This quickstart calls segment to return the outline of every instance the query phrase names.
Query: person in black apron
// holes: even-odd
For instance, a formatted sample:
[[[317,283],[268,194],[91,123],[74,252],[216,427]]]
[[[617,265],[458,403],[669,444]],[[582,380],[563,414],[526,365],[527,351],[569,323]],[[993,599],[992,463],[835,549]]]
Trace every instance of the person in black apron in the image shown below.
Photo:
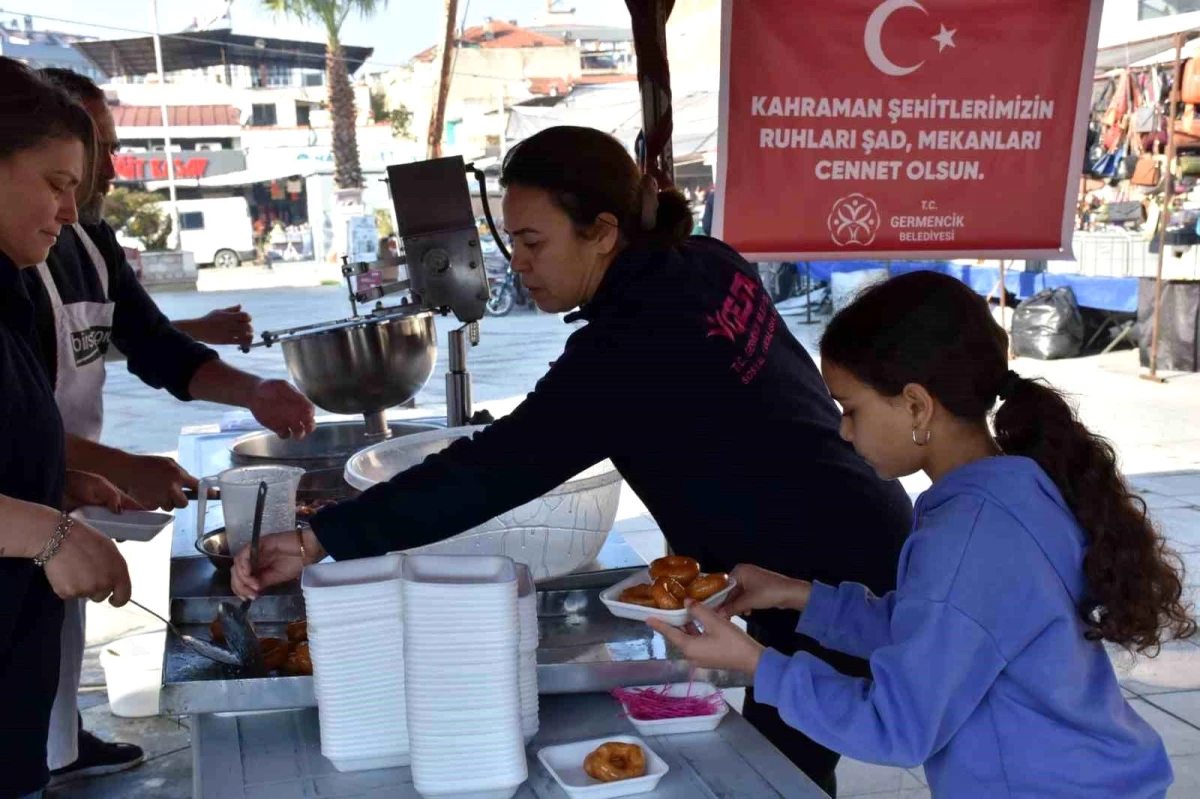
[[[695,557],[706,571],[728,571],[740,562],[763,562],[791,576],[837,584],[851,579],[881,594],[894,587],[899,553],[911,525],[911,503],[899,483],[882,481],[839,435],[841,416],[812,360],[779,317],[751,265],[715,238],[689,237],[693,222],[685,199],[676,192],[661,192],[639,170],[619,142],[596,130],[550,127],[510,149],[503,171],[505,224],[514,240],[512,264],[545,312],[580,310],[565,319],[588,322],[569,337],[564,352],[518,408],[470,439],[464,439],[362,495],[316,513],[309,533],[265,536],[260,544],[260,578],[251,578],[245,556],[235,561],[234,588],[245,597],[299,574],[304,564],[329,554],[340,560],[425,545],[461,532],[541,495],[608,457],[658,522],[673,553]],[[748,690],[744,716],[815,781],[832,794],[837,755],[783,724],[774,708],[757,703]],[[753,615],[750,633],[782,651],[810,650],[838,668],[861,675],[869,669],[865,661],[839,656],[796,634],[797,614],[781,612]]]
[[[183,486],[197,487],[195,480],[170,459],[131,455],[101,445],[106,354],[114,344],[127,356],[130,371],[155,388],[165,388],[181,400],[196,398],[251,407],[259,421],[283,436],[307,434],[313,428],[314,406],[285,381],[264,381],[228,366],[213,352],[172,327],[139,283],[110,227],[100,219],[103,201],[115,173],[109,157],[99,160],[95,184],[80,201],[80,221],[65,227],[47,259],[25,277],[37,311],[39,338],[50,375],[54,375],[54,395],[67,429],[67,466],[98,472],[127,490],[139,503],[163,507],[186,507]],[[131,744],[106,742],[81,728],[77,697],[86,637],[84,602],[67,602],[62,630],[59,686],[51,720],[48,751],[52,785],[131,768],[142,762],[143,750]],[[114,122],[100,91],[89,79],[66,70],[48,68],[40,73],[75,97],[95,121],[102,153],[109,154],[117,145]]]
[[[128,572],[115,544],[92,528],[61,513],[71,484],[66,477],[63,427],[35,333],[33,306],[19,271],[43,261],[63,225],[77,221],[74,188],[90,179],[94,132],[86,112],[65,93],[37,77],[19,62],[0,56],[0,202],[0,549],[0,700],[0,799],[39,796],[48,779],[45,744],[57,679],[63,599],[91,598],[123,605],[130,593]],[[89,490],[88,502],[102,495]]]

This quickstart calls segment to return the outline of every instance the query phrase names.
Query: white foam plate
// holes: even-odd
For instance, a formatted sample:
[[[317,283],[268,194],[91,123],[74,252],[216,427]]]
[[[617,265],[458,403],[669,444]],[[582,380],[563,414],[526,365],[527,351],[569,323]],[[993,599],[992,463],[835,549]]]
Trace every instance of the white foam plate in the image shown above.
[[[91,526],[110,538],[120,541],[128,540],[145,542],[153,539],[173,518],[172,514],[153,511],[143,511],[131,510],[117,514],[101,506],[83,506],[71,512],[70,516]]]
[[[728,705],[723,702],[719,712],[701,716],[656,720],[639,720],[630,715],[628,707],[623,705],[627,718],[641,736],[655,736],[709,731],[716,729],[728,712]],[[719,692],[715,686],[706,682],[695,682],[690,685],[691,695],[700,697],[713,695]],[[668,695],[682,697],[688,695],[689,683],[676,683],[668,686]],[[661,684],[652,686],[637,686],[638,689],[647,688],[661,689]]]
[[[569,796],[584,799],[604,799],[646,793],[654,790],[669,770],[668,765],[640,738],[633,736],[613,736],[543,748],[538,753],[539,760],[555,780]],[[646,759],[646,772],[643,777],[606,783],[594,779],[587,775],[582,766],[587,755],[605,742],[616,742],[637,744],[643,749]]]
[[[653,583],[649,575],[649,568],[633,575],[601,592],[600,599],[614,616],[637,621],[645,621],[651,618],[658,618],[675,627],[683,626],[690,620],[690,613],[686,608],[677,610],[664,610],[618,601],[617,597],[626,589],[636,585]],[[704,604],[713,607],[719,606],[737,584],[735,579],[731,577],[726,588],[704,600]]]

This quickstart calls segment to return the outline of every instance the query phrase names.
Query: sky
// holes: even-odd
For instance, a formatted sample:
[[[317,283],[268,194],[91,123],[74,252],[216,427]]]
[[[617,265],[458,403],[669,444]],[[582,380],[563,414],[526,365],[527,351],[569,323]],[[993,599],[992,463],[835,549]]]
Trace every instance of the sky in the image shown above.
[[[411,56],[439,42],[444,0],[389,0],[385,9],[367,22],[352,15],[342,32],[342,44],[373,47],[375,52],[363,71],[370,72],[405,63]],[[151,0],[61,0],[0,0],[0,21],[32,15],[35,29],[63,31],[109,38],[123,38],[148,34],[153,29]],[[234,0],[231,11],[234,33],[323,41],[323,29],[280,19],[262,8],[261,0]],[[489,16],[531,25],[534,14],[544,9],[547,0],[459,0],[460,21],[465,13],[467,26],[480,24]],[[157,0],[160,33],[179,31],[197,16],[203,21],[218,14],[225,4],[219,0]],[[561,5],[577,8],[577,21],[586,23],[630,25],[623,0],[569,0]]]

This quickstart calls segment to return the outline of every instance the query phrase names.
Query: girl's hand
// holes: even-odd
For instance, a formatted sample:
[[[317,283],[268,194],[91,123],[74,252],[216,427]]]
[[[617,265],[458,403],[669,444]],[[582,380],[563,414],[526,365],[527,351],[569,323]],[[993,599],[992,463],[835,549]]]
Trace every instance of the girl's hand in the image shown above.
[[[695,620],[704,630],[693,632],[673,627],[661,620],[652,618],[647,623],[663,636],[693,664],[701,667],[734,670],[753,676],[765,648],[727,619],[700,602],[687,600],[687,606]]]
[[[748,616],[753,610],[778,608],[802,611],[807,603],[811,589],[811,583],[794,579],[750,564],[742,564],[735,567],[731,575],[738,585],[717,611],[727,619],[735,615]]]

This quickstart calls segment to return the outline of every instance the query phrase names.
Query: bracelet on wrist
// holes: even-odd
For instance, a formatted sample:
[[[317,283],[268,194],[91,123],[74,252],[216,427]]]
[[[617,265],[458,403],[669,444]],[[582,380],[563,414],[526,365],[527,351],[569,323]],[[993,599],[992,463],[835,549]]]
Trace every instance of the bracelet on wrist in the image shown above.
[[[296,534],[299,545],[301,562],[303,566],[308,566],[306,548],[304,542],[303,533],[301,529],[297,527]]]
[[[34,564],[43,569],[51,559],[56,556],[63,542],[75,524],[75,520],[63,512],[51,536],[38,555],[33,558]]]

